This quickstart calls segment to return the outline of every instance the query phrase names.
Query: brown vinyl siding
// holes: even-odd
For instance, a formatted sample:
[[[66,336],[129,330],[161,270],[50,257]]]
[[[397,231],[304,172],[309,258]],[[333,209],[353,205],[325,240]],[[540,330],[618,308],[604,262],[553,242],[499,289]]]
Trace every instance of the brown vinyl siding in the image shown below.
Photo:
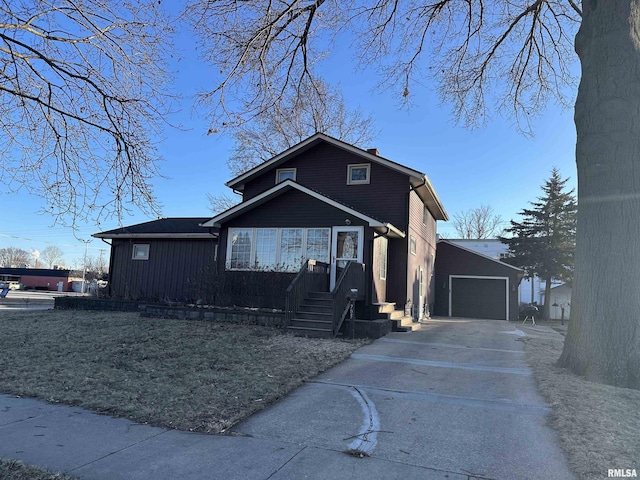
[[[416,313],[421,309],[424,309],[424,304],[418,306],[419,300],[419,266],[423,267],[423,301],[429,305],[429,311],[433,310],[434,297],[433,278],[432,274],[436,250],[435,242],[436,234],[436,221],[428,210],[424,217],[424,204],[415,192],[411,191],[409,195],[409,242],[412,235],[416,240],[416,255],[408,253],[406,277],[407,289],[407,299],[417,306]],[[407,250],[411,249],[409,244]]]
[[[114,239],[111,248],[110,279],[110,294],[116,297],[145,300],[162,300],[183,301],[193,299],[190,282],[196,281],[198,275],[202,268],[213,264],[217,239],[144,239]],[[149,244],[149,260],[132,260],[133,244]]]
[[[245,184],[243,200],[247,201],[274,186],[276,169],[296,168],[296,182],[381,221],[390,223],[402,230],[406,229],[407,207],[406,196],[409,190],[408,176],[373,162],[364,162],[362,158],[329,144],[321,143],[286,162],[267,170],[257,178]],[[371,163],[370,184],[347,185],[347,165],[361,163]]]

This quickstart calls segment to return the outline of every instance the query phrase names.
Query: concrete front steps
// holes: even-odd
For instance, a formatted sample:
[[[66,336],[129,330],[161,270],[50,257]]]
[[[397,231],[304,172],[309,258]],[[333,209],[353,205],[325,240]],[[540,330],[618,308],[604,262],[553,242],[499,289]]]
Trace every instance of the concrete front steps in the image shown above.
[[[392,331],[397,332],[408,332],[422,329],[421,328],[421,323],[413,321],[413,317],[405,315],[403,310],[397,310],[394,303],[385,302],[373,305],[377,307],[378,314],[384,318],[388,318],[392,323]]]

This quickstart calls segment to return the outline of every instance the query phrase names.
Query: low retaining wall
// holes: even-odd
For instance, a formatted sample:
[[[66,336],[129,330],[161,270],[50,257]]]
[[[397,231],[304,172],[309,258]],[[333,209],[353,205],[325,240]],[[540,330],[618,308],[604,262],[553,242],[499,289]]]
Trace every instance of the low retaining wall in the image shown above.
[[[188,307],[170,307],[158,305],[146,305],[140,316],[146,317],[199,320],[222,322],[237,323],[275,327],[285,327],[285,316],[283,312],[276,312],[261,310],[214,308]]]
[[[125,311],[140,312],[141,317],[154,318],[165,318],[187,320],[197,320],[257,325],[282,328],[286,326],[285,316],[283,312],[263,309],[251,309],[212,307],[184,307],[153,304],[131,301],[107,299],[101,299],[93,297],[55,297],[55,303],[54,308],[64,310]],[[392,325],[390,320],[384,319],[374,320],[355,320],[355,336],[359,338],[379,338],[391,332]],[[348,319],[344,321],[341,330],[344,338],[350,338],[351,332],[351,326]]]
[[[146,304],[142,304],[139,302],[123,300],[103,299],[94,297],[78,296],[63,296],[54,298],[54,309],[67,310],[87,310],[110,311],[138,311],[144,308]]]

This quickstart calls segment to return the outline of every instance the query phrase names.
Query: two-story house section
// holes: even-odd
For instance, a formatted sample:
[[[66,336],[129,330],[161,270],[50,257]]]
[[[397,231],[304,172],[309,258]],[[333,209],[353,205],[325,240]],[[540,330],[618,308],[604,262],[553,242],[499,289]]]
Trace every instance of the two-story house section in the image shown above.
[[[226,185],[242,195],[241,203],[202,223],[202,227],[219,229],[218,266],[220,272],[261,270],[268,272],[277,271],[298,272],[305,261],[310,259],[327,264],[330,272],[328,290],[334,289],[344,266],[350,261],[363,265],[366,279],[362,298],[369,306],[393,301],[401,310],[410,305],[414,317],[420,318],[434,301],[434,289],[431,283],[436,249],[436,220],[449,220],[440,200],[426,175],[380,156],[375,149],[363,150],[323,134],[317,133],[266,162],[229,181]]]

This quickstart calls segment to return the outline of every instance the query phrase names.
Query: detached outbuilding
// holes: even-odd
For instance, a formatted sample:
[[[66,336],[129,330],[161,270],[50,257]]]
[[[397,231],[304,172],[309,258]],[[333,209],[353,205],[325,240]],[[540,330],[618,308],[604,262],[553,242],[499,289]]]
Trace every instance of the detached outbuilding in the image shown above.
[[[518,286],[524,272],[518,268],[444,240],[439,240],[436,247],[435,276],[435,299],[434,314],[440,316],[478,318],[517,321],[519,305],[518,296]]]

